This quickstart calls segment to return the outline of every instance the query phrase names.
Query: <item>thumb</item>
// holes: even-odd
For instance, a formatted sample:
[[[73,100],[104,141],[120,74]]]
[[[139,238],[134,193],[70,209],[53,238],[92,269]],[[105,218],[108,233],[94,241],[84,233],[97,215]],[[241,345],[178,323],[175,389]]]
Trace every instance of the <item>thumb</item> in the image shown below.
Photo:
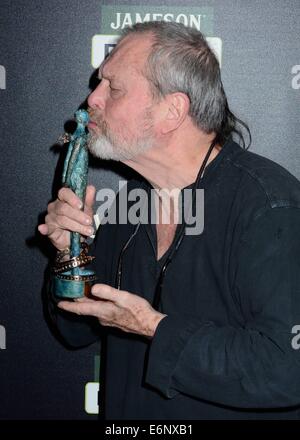
[[[88,185],[86,190],[85,205],[84,211],[89,214],[92,215],[93,213],[93,207],[95,200],[96,188],[92,185]]]
[[[40,224],[39,226],[38,224],[38,229],[41,234],[43,235],[47,235],[48,233],[48,226],[45,224]]]

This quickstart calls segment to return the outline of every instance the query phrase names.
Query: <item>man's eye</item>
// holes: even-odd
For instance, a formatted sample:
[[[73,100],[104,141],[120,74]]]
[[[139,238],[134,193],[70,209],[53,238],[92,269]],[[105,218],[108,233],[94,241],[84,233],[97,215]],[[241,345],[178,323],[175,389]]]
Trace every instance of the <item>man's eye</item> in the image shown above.
[[[110,85],[110,89],[112,92],[116,92],[119,90],[115,88]]]

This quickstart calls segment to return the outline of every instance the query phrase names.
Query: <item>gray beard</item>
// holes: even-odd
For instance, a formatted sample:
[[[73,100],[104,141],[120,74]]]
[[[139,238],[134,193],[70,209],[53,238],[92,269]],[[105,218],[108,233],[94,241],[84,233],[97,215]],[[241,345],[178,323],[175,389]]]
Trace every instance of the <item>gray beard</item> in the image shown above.
[[[153,144],[153,138],[150,136],[146,138],[136,139],[130,146],[123,144],[123,145],[115,142],[110,139],[106,134],[102,134],[97,136],[90,133],[87,145],[89,150],[95,157],[106,160],[110,160],[121,161],[130,160],[149,149]]]

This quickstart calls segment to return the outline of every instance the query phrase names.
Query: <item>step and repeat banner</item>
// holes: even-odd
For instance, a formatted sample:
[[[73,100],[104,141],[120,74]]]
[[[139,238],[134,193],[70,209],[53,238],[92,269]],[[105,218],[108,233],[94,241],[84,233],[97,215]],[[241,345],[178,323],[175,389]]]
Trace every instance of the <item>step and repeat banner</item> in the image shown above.
[[[300,179],[300,44],[300,0],[249,0],[155,1],[46,0],[1,0],[0,5],[0,90],[1,132],[1,279],[0,302],[0,419],[95,419],[101,408],[97,401],[100,368],[99,343],[80,350],[70,350],[63,346],[49,325],[44,302],[45,293],[44,286],[49,258],[54,254],[46,239],[39,235],[35,226],[42,221],[48,202],[54,198],[59,186],[63,156],[56,140],[66,130],[70,129],[74,112],[85,100],[92,88],[95,71],[105,56],[111,51],[122,28],[137,22],[153,20],[177,21],[203,31],[221,63],[223,81],[231,109],[250,126],[253,139],[251,150],[275,160]],[[122,168],[113,164],[92,160],[89,179],[98,190],[104,187],[116,188],[124,176]]]

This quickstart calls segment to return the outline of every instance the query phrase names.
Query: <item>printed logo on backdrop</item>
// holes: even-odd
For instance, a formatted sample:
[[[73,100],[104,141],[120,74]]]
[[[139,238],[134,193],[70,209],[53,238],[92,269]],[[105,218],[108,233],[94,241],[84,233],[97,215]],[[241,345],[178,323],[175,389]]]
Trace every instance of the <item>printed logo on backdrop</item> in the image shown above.
[[[300,65],[294,65],[291,70],[291,74],[293,75],[292,80],[292,88],[296,90],[300,89]]]
[[[0,91],[2,88],[2,90],[6,89],[6,70],[4,66],[2,65],[0,65]]]
[[[101,8],[101,34],[94,35],[92,39],[92,58],[91,63],[94,68],[98,68],[102,62],[115,46],[122,29],[139,22],[156,21],[172,21],[182,23],[197,29],[205,35],[210,46],[215,53],[221,66],[222,52],[222,40],[214,35],[213,22],[213,7],[183,7],[177,6],[173,7],[163,6],[153,6],[149,5],[145,6],[113,5],[103,5]]]
[[[85,386],[85,400],[84,404],[85,410],[87,414],[99,414],[99,405],[98,398],[100,386],[99,382],[100,368],[100,356],[95,354],[94,359],[94,381],[87,382]]]
[[[2,325],[0,325],[0,350],[2,350],[6,349],[6,330],[4,326]]]

